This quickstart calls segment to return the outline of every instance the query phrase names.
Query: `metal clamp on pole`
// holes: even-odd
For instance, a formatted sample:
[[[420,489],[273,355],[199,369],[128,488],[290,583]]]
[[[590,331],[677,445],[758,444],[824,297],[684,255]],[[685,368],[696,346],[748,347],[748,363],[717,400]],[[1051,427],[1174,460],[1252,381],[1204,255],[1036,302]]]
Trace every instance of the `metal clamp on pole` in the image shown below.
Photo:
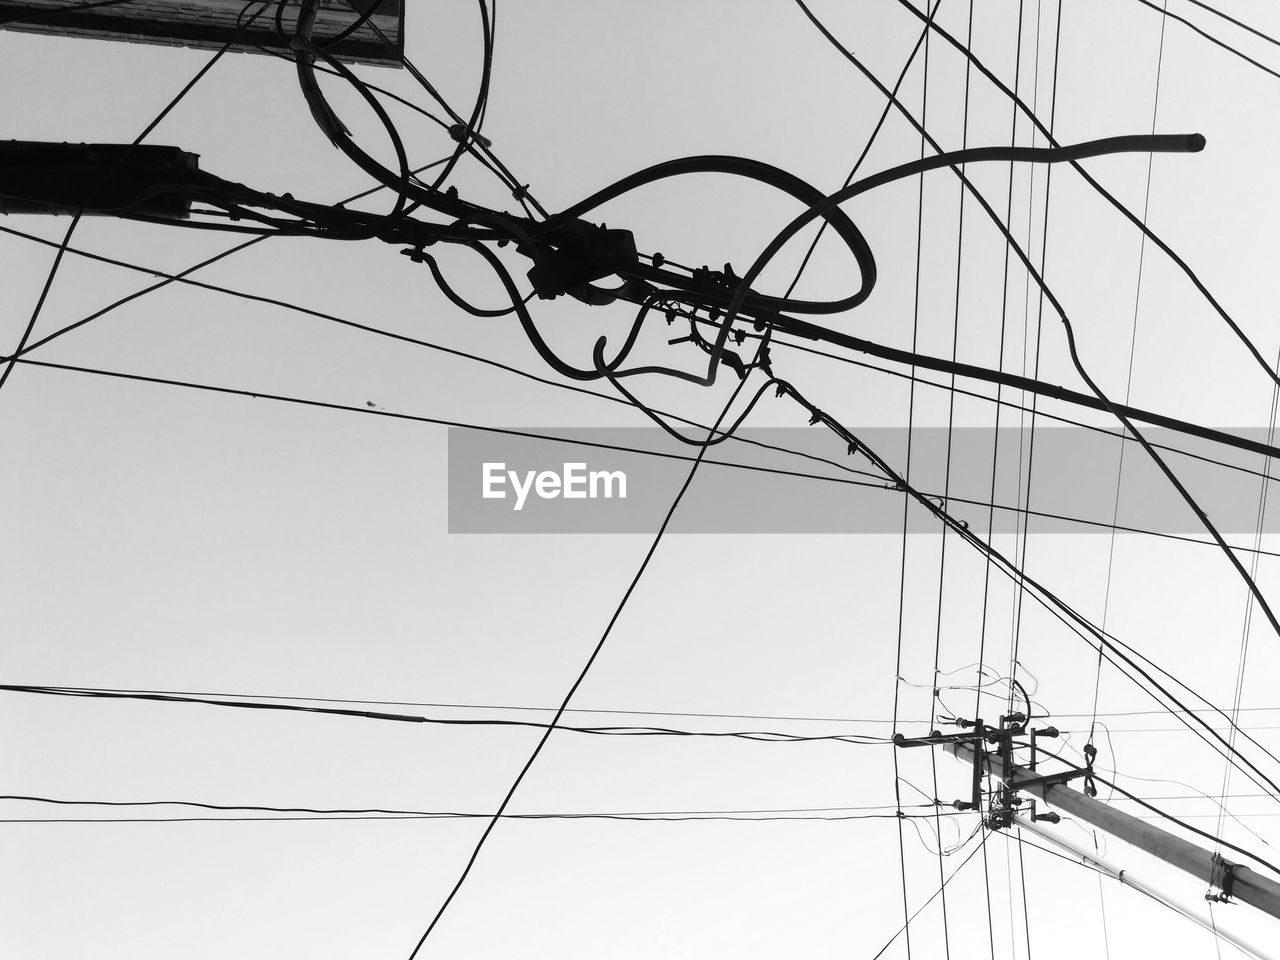
[[[1212,857],[1212,868],[1209,882],[1210,890],[1203,895],[1207,901],[1226,903],[1231,903],[1236,871],[1241,866],[1227,860],[1218,853],[1214,853]]]

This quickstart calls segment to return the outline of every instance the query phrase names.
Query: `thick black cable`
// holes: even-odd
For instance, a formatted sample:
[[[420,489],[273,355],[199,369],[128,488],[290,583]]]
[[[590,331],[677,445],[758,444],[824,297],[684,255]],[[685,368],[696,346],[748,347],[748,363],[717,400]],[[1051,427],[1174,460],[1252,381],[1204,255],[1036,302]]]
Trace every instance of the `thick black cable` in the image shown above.
[[[131,147],[139,145],[187,95],[239,39],[252,23],[268,8],[270,0],[250,0],[245,6],[244,12],[261,1],[263,7],[206,61],[200,69],[145,127],[131,143]],[[13,354],[20,354],[29,341],[60,267],[67,247],[85,211],[83,205],[72,217],[48,272],[38,298]],[[4,362],[4,367],[0,374],[0,390],[5,385],[14,367],[12,357]],[[127,151],[116,163],[122,163],[128,155]]]
[[[1171,260],[1187,277],[1228,326],[1273,382],[1280,383],[1280,375],[1261,354],[1257,347],[1208,289],[1188,263],[1120,201],[1085,170],[1076,160],[1071,160],[1071,166],[1093,189],[1135,226]],[[989,81],[1016,105],[1053,147],[1059,144],[1031,109],[1012,91],[975,55],[942,27],[935,23],[930,28],[968,60]],[[918,19],[922,19],[920,13],[906,0],[895,0]],[[796,0],[802,7],[804,0]]]
[[[1136,0],[1140,4],[1161,14],[1164,20],[1173,20],[1184,25],[1197,35],[1240,59],[1264,73],[1280,79],[1280,73],[1249,56],[1238,48],[1214,36],[1188,19],[1162,8],[1149,0]]]
[[[365,325],[288,301],[250,293],[190,278],[190,274],[225,257],[263,241],[268,237],[257,237],[176,274],[69,246],[67,253],[100,262],[244,300],[272,305],[369,332],[486,364],[543,384],[600,398],[613,402],[626,402],[610,395],[546,378],[496,361],[427,341]],[[827,352],[785,339],[773,339],[774,344],[829,359],[940,389],[950,389],[947,385],[838,354]],[[1280,478],[1244,465],[1230,463],[1180,448],[1154,443],[1155,448],[1274,482]],[[1136,443],[1123,432],[1039,410],[1037,416]],[[957,387],[955,393],[1016,410],[1029,409],[1017,403]],[[58,242],[0,224],[0,232],[23,238],[38,244],[58,248]],[[87,322],[91,317],[78,321],[28,345],[25,354]],[[96,317],[142,293],[160,289],[161,283],[111,304],[92,316]],[[659,410],[660,416],[706,430],[706,425]],[[793,451],[786,451],[843,469],[849,469],[830,460],[812,457]],[[376,186],[351,199],[357,199],[382,188]],[[1033,514],[1061,520],[1053,514]],[[1120,531],[1135,532],[1132,528],[1120,526]],[[757,441],[743,438],[744,442],[758,445]],[[1268,448],[1263,446],[1261,452],[1266,456]],[[1017,509],[1002,505],[1003,510]],[[0,362],[10,359],[0,355]]]
[[[733,322],[751,301],[751,284],[792,237],[816,218],[830,219],[832,212],[851,199],[890,183],[950,166],[968,184],[969,180],[959,173],[959,165],[978,162],[1013,161],[1051,164],[1071,161],[1075,158],[1134,152],[1195,152],[1203,148],[1205,139],[1201,135],[1121,136],[1056,147],[1043,148],[1007,146],[978,147],[960,151],[942,152],[937,142],[917,123],[922,135],[939,151],[936,155],[898,165],[867,177],[814,203],[777,233],[741,278],[727,306],[713,354],[704,376],[650,367],[642,367],[620,372],[617,376],[630,376],[653,372],[671,373],[681,379],[702,385],[713,385]],[[987,202],[970,184],[971,193],[996,224],[999,230],[1033,276],[1039,276],[1027,257]],[[963,370],[966,366],[934,360],[935,368]],[[780,327],[794,333],[801,328],[797,320]],[[1114,414],[1113,408],[1097,397],[1091,399]],[[792,308],[787,304],[779,303],[777,308]],[[776,315],[770,324],[781,324]],[[915,352],[897,351],[911,357]],[[858,342],[855,338],[847,337],[846,342]],[[1003,377],[1011,382],[1017,378]]]
[[[1221,10],[1210,5],[1200,0],[1186,0],[1184,1],[1206,11],[1236,26],[1274,46],[1280,46],[1280,41],[1275,38],[1248,24],[1229,15]]]
[[[1003,226],[995,213],[953,163],[949,163],[995,223],[1061,320],[1072,365],[1093,394],[1133,435],[1217,543],[1248,588],[1276,634],[1280,637],[1280,621],[1243,565],[1191,494],[1124,412],[1105,395],[1086,370],[1078,354],[1073,327],[1064,309],[1020,246]],[[1078,157],[1063,155],[1061,159],[1069,163],[1100,193],[1142,229],[1142,233],[1184,269],[1250,350],[1275,383],[1280,384],[1280,378],[1250,341],[1221,308],[1181,259],[1125,207],[1086,173],[1077,161]],[[1012,91],[1005,86],[966,48],[935,23],[930,27],[959,51],[1021,109],[1050,144],[1057,144],[1051,133]],[[830,199],[795,221],[779,234],[744,277],[736,301],[764,264],[798,228],[822,213]],[[855,57],[842,47],[810,13],[802,0],[795,0],[809,17],[847,57],[865,71]],[[900,110],[925,137],[925,130],[896,99]],[[1203,149],[1203,137],[1187,138],[1187,149]],[[922,15],[905,0],[896,0],[919,19]],[[736,314],[736,302],[729,311],[730,318]],[[885,95],[889,93],[880,82],[875,81]],[[941,148],[934,142],[941,158]]]

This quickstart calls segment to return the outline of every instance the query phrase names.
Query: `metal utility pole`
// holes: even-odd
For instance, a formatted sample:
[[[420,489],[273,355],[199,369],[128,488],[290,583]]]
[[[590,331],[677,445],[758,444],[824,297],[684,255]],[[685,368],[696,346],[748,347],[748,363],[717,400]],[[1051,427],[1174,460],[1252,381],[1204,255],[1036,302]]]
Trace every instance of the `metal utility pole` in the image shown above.
[[[1221,923],[1201,912],[1180,903],[1177,899],[1136,877],[1128,870],[1117,867],[1101,856],[1063,838],[1022,816],[1015,816],[1012,821],[1014,825],[1056,846],[1076,860],[1162,904],[1226,941],[1253,960],[1275,960],[1274,955],[1266,953],[1223,927]]]
[[[1280,920],[1280,883],[1259,874],[1245,865],[1235,863],[1135,817],[1112,808],[1107,804],[1063,785],[1059,776],[1042,777],[1034,770],[1014,764],[1006,757],[996,764],[984,753],[978,753],[975,739],[949,740],[941,745],[961,761],[980,767],[1001,781],[1005,790],[1029,793],[1046,803],[1174,866],[1221,890],[1220,900],[1235,898]]]

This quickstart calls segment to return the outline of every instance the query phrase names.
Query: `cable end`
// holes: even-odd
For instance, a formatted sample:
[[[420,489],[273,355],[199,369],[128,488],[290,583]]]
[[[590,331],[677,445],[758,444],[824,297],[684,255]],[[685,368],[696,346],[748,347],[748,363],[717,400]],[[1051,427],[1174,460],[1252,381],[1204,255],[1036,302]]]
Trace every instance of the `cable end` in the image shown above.
[[[1206,145],[1206,138],[1202,134],[1196,133],[1186,136],[1186,147],[1188,152],[1197,153],[1202,151]]]

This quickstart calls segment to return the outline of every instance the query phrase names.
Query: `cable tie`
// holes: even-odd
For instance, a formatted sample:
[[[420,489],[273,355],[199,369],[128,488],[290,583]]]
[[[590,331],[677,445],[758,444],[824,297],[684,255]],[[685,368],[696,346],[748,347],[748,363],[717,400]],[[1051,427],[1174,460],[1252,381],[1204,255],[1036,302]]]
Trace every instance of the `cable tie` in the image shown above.
[[[812,425],[819,423],[823,416],[823,413],[817,408],[812,408],[812,413],[808,423]]]
[[[517,185],[517,187],[512,190],[512,196],[518,201],[522,201],[527,198],[529,186],[527,183],[522,185]]]

